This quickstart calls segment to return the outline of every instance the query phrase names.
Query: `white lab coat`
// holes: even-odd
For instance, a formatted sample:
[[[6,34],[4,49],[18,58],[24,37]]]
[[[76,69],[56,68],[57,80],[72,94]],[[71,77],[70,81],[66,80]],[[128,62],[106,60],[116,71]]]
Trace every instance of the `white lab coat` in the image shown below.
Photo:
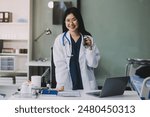
[[[72,55],[71,54],[72,50],[71,45],[71,40],[69,32],[67,32],[66,35],[63,40],[63,37],[64,33],[61,34],[56,37],[53,47],[53,53],[55,68],[55,73],[56,77],[57,87],[58,88],[62,86],[64,86],[64,89],[67,90],[72,90],[72,81],[70,75],[69,65],[70,59]],[[94,74],[94,67],[95,69],[98,65],[100,58],[99,50],[98,49],[94,43],[93,40],[93,38],[89,36],[91,38],[93,45],[92,50],[88,49],[90,48],[85,48],[83,44],[83,37],[82,35],[82,40],[80,48],[79,59],[80,68],[81,72],[82,81],[84,90],[92,90],[97,89],[97,86]],[[66,39],[67,36],[68,40]],[[70,40],[70,45],[69,43]]]

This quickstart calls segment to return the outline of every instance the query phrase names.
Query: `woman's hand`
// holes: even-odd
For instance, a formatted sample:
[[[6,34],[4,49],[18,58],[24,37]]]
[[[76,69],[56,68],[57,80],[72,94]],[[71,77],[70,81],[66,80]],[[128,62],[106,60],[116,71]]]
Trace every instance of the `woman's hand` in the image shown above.
[[[84,38],[84,44],[85,48],[89,48],[89,46],[91,50],[92,48],[92,42],[90,38],[89,37],[85,37],[87,38]]]
[[[57,91],[64,91],[64,86],[60,86],[62,87],[56,88]]]

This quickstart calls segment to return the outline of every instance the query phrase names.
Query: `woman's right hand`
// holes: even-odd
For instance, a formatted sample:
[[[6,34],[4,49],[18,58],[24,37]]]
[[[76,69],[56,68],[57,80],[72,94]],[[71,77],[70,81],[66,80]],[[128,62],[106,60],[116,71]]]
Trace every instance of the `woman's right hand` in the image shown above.
[[[64,86],[60,86],[62,87],[56,88],[57,91],[64,91]]]

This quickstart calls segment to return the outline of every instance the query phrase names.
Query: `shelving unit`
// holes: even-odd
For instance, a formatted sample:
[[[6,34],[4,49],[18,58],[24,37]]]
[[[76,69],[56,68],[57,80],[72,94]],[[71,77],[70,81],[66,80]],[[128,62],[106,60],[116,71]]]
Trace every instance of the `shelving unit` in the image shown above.
[[[1,0],[0,7],[0,12],[11,12],[12,14],[12,21],[10,22],[0,22],[0,58],[1,58],[5,57],[7,61],[7,57],[12,58],[10,57],[14,58],[14,69],[10,70],[0,69],[0,78],[4,76],[10,76],[14,77],[14,78],[19,76],[28,77],[28,66],[27,64],[29,60],[30,46],[32,44],[31,35],[31,28],[32,24],[31,20],[32,6],[32,0],[13,0],[13,2],[10,0]],[[1,63],[1,67],[3,67],[3,63],[2,65]],[[0,61],[2,63],[4,62],[2,60],[2,62]],[[10,49],[10,53],[9,51]]]

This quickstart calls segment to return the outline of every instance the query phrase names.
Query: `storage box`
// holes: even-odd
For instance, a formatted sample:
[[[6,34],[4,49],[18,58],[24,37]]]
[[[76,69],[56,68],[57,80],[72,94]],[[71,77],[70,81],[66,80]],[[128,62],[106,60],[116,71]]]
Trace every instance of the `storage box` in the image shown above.
[[[0,12],[0,22],[12,22],[12,13],[10,12],[4,11],[6,12]]]
[[[14,71],[15,69],[15,56],[0,56],[0,71]]]

